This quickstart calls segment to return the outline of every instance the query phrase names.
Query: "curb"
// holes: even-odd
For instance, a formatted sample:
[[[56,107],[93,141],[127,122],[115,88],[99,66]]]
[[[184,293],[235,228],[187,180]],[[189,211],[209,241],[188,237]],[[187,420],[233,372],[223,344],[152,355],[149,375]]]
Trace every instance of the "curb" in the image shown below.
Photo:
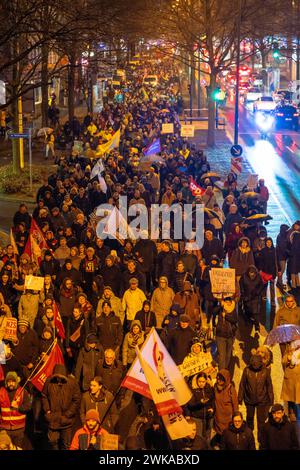
[[[15,196],[7,196],[3,194],[0,194],[0,203],[1,201],[6,202],[14,202],[31,204],[35,204],[35,198],[30,199],[29,196],[22,196],[22,195],[14,197]]]

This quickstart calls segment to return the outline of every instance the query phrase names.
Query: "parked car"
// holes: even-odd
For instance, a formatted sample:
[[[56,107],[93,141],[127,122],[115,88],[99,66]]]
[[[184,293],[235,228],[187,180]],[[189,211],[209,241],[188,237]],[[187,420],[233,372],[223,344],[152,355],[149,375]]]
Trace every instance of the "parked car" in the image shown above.
[[[298,131],[299,125],[299,112],[296,106],[294,106],[290,104],[285,104],[281,105],[281,104],[275,107],[274,113],[275,121],[275,125],[277,128],[282,127],[289,127]]]

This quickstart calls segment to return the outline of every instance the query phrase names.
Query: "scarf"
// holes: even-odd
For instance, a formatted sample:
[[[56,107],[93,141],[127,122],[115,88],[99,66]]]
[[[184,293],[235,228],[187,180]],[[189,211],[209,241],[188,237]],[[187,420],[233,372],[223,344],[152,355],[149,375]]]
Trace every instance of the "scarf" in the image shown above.
[[[140,332],[134,335],[133,333],[130,333],[132,340],[132,347],[138,346],[137,345],[139,340],[142,336],[142,332]]]

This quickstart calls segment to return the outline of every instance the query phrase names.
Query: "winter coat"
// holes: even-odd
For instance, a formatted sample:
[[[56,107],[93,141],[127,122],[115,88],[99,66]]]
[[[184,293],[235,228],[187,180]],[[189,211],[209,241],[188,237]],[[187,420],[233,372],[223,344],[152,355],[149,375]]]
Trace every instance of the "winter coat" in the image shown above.
[[[298,404],[300,403],[300,364],[295,364],[288,358],[288,354],[286,351],[283,357],[282,362],[284,373],[284,377],[282,387],[281,395],[281,399],[285,401],[289,401]]]
[[[66,294],[68,293],[62,288],[60,291],[59,298],[59,310],[62,318],[64,317],[68,319],[69,318],[71,317],[74,305],[75,305],[77,294],[77,290],[75,287],[70,294]]]
[[[38,337],[35,331],[30,328],[25,334],[21,334],[18,330],[17,334],[18,342],[17,346],[12,346],[12,351],[15,357],[20,363],[22,365],[26,366],[31,363],[34,364],[38,356],[39,346],[39,342]]]
[[[87,342],[88,340],[88,336],[84,347],[80,349],[76,365],[75,372],[75,377],[78,382],[82,384],[82,390],[86,392],[89,388],[91,380],[96,376],[96,368],[99,361],[103,361],[104,356],[104,352],[103,348],[101,344],[97,343],[95,348],[90,348]]]
[[[212,386],[206,383],[203,389],[199,388],[193,389],[193,396],[187,405],[187,411],[192,417],[204,420],[204,419],[208,419],[212,417],[214,413],[208,412],[208,409],[214,409],[214,390]]]
[[[144,260],[140,264],[141,271],[146,273],[151,272],[154,268],[156,262],[157,254],[157,249],[156,245],[154,241],[149,239],[139,239],[136,244],[133,250],[134,255],[138,258],[142,258]]]
[[[79,350],[80,348],[84,347],[86,338],[89,332],[89,324],[82,314],[79,319],[75,319],[72,315],[67,322],[66,333],[66,348],[70,348],[75,350]],[[74,340],[72,337],[73,334],[78,331],[80,327],[80,334],[78,338]]]
[[[183,290],[183,283],[186,281],[190,282],[192,285],[194,282],[193,276],[190,273],[186,272],[178,272],[176,271],[174,279],[174,291],[175,293],[180,292]]]
[[[216,383],[214,387],[215,397],[215,404],[216,410],[214,420],[214,428],[217,434],[222,434],[224,430],[228,427],[232,419],[232,416],[235,411],[238,411],[238,401],[237,394],[235,388],[231,382],[230,374],[228,370],[224,369],[219,370],[219,374],[223,376],[225,380],[225,385],[222,390],[218,390]]]
[[[245,368],[243,372],[239,387],[238,398],[240,404],[244,401],[246,405],[272,405],[274,400],[273,386],[271,378],[271,373],[270,369],[263,366],[262,360],[261,356],[253,355],[250,360],[250,365]]]
[[[138,280],[138,286],[145,294],[146,292],[146,279],[144,273],[143,273],[139,271],[135,271],[134,273],[130,273],[128,270],[124,270],[126,272],[122,273],[122,282],[123,280],[122,287],[122,291],[123,293],[128,289],[130,288],[130,282],[129,284],[130,279],[135,278]]]
[[[187,295],[184,291],[176,294],[173,300],[174,303],[180,306],[184,314],[189,316],[191,320],[191,326],[194,328],[200,324],[200,305],[199,296],[191,289]],[[189,281],[187,285],[190,285]],[[185,282],[184,285],[185,287]]]
[[[73,426],[80,402],[80,391],[78,383],[74,378],[67,376],[65,366],[59,364],[54,367],[53,374],[46,381],[42,393],[42,403],[49,429],[56,430],[66,429]]]
[[[71,270],[67,270],[64,265],[61,270],[57,277],[56,282],[56,283],[59,287],[63,282],[65,278],[69,278],[73,281],[73,285],[80,286],[82,281],[82,277],[80,272],[72,266]]]
[[[241,242],[246,239],[245,238],[241,238],[238,244],[238,248],[234,250],[230,259],[230,268],[234,268],[236,270],[235,273],[236,276],[241,276],[246,272],[249,267],[249,266],[254,264],[254,260],[253,253],[251,250],[250,245],[249,243],[249,248],[244,251],[246,252],[242,252],[240,248],[241,246]],[[249,242],[248,238],[246,240]]]
[[[269,248],[265,247],[259,252],[257,257],[256,260],[257,265],[260,270],[268,274],[271,274],[274,280],[277,276],[277,271],[278,273],[277,266],[276,251],[274,247]]]
[[[264,425],[261,432],[261,438],[260,442],[262,450],[299,450],[299,446],[295,425],[290,422],[285,414],[281,423],[275,422],[273,418],[271,413],[269,413],[269,417],[267,422]]]
[[[238,429],[231,423],[228,428],[224,430],[221,439],[221,450],[228,450],[232,451],[239,450],[256,450],[255,445],[255,441],[252,430],[247,426],[246,422],[243,422],[242,426]]]
[[[143,309],[136,313],[135,320],[141,321],[140,322],[143,330],[146,334],[152,327],[156,327],[157,322],[156,321],[156,317],[154,312],[150,310],[150,311],[146,313]]]
[[[171,306],[172,306],[175,294],[172,288],[167,286],[165,289],[159,287],[155,289],[152,295],[151,302],[151,310],[155,313],[157,322],[157,327],[161,329],[162,322],[164,318],[170,311]]]
[[[182,364],[184,359],[190,352],[192,341],[196,334],[194,329],[190,326],[184,329],[179,325],[177,327],[169,331],[168,335],[166,339],[166,346],[171,356],[177,365]]]
[[[122,306],[123,310],[126,314],[126,316],[127,320],[132,321],[135,317],[136,313],[142,309],[144,301],[146,300],[146,297],[144,293],[141,289],[137,288],[135,290],[129,289],[126,290],[122,299]]]
[[[96,318],[100,316],[102,313],[102,307],[103,303],[105,300],[109,300],[111,307],[112,310],[118,318],[120,318],[122,325],[124,322],[124,311],[123,311],[121,299],[118,297],[116,297],[112,292],[112,297],[111,295],[110,299],[106,299],[104,296],[99,300],[96,311]]]
[[[103,362],[98,362],[96,369],[95,376],[100,376],[102,379],[103,386],[108,390],[114,395],[115,395],[119,388],[125,371],[123,366],[121,362],[116,359],[111,366],[107,365],[104,358]]]
[[[204,241],[202,249],[201,247],[201,252],[202,256],[205,260],[206,264],[209,264],[213,255],[215,255],[221,260],[225,258],[224,250],[223,247],[222,243],[219,238],[214,237],[213,240],[209,241],[206,238]]]
[[[238,223],[236,224],[240,224],[243,220],[243,218],[238,212],[235,214],[231,214],[229,213],[226,217],[223,228],[226,235],[227,236],[231,230],[232,225]],[[224,209],[223,210],[224,212]]]
[[[121,293],[122,279],[121,271],[119,267],[120,266],[114,265],[110,267],[106,266],[104,266],[101,270],[101,274],[103,278],[104,287],[105,286],[110,286],[116,296],[119,297]]]
[[[287,260],[288,256],[288,249],[289,245],[287,233],[289,227],[286,225],[284,225],[280,227],[280,232],[277,237],[276,242],[276,249],[277,261],[279,262],[283,260]]]
[[[222,311],[219,312],[217,316],[213,318],[213,323],[215,327],[216,325],[216,336],[229,339],[227,338],[234,338],[236,333],[237,327],[238,318],[236,308],[231,312],[229,313],[225,312],[225,317],[222,316]]]
[[[210,277],[210,272],[211,268],[210,266],[206,266],[202,274],[200,281],[200,290],[205,300],[210,301],[216,301],[216,299],[213,295],[212,293],[212,289]],[[221,266],[217,266],[215,267],[219,267]]]
[[[258,271],[255,266],[251,266],[242,276],[239,282],[240,286],[240,290],[241,298],[246,305],[247,309],[254,312],[254,313],[258,313],[259,305],[262,293],[264,289],[264,284]],[[251,279],[249,275],[249,270],[252,269],[256,271],[256,275],[254,279]]]
[[[47,274],[48,274],[52,277],[53,276],[57,276],[60,270],[60,265],[59,261],[54,258],[53,258],[49,261],[43,260],[40,265],[40,271],[43,277],[44,276]]]
[[[274,328],[281,325],[288,324],[292,324],[300,326],[300,307],[296,305],[292,308],[288,308],[285,302],[282,307],[278,309],[275,315],[273,326],[273,328]]]
[[[292,241],[291,243],[289,260],[288,267],[290,274],[298,274],[300,271],[300,233],[295,231],[292,237]]]
[[[184,253],[184,254],[180,256],[179,260],[183,262],[185,269],[185,271],[192,275],[193,276],[197,276],[199,267],[198,263],[198,259],[196,255],[192,253]],[[190,279],[185,279],[188,280]]]
[[[31,329],[32,327],[33,329],[35,319],[37,315],[39,306],[39,294],[25,293],[21,295],[20,300],[18,306],[18,318],[19,320],[24,319],[29,321]]]
[[[122,326],[120,319],[117,317],[112,310],[108,316],[103,313],[96,319],[97,329],[97,334],[100,343],[104,349],[112,348],[115,352],[121,345],[123,337],[123,333]]]
[[[124,339],[122,351],[122,357],[123,365],[126,366],[132,364],[136,356],[135,346],[139,347],[144,343],[145,339],[145,335],[141,328],[141,323],[137,320],[132,320],[130,328],[130,332],[127,333]],[[135,325],[138,325],[140,329],[140,335],[136,344],[134,344],[134,338],[132,332],[132,330]]]
[[[157,257],[156,274],[156,278],[163,276],[167,277],[169,286],[172,287],[173,285],[176,268],[177,255],[174,251],[170,251],[168,252],[160,252]]]

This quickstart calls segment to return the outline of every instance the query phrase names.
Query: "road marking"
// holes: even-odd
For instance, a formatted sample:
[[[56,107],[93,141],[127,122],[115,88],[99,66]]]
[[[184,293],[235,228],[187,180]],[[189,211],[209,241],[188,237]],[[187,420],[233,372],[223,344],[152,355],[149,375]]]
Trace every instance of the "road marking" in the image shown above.
[[[284,216],[290,225],[294,224],[293,223],[291,219],[285,210],[275,194],[272,188],[273,187],[269,187],[269,191],[273,199]],[[249,166],[253,171],[254,169],[248,159],[247,154],[247,146],[246,142],[242,139],[243,140],[243,144],[245,148],[245,156],[249,165]],[[227,127],[226,132],[229,138],[233,141],[233,133]]]

